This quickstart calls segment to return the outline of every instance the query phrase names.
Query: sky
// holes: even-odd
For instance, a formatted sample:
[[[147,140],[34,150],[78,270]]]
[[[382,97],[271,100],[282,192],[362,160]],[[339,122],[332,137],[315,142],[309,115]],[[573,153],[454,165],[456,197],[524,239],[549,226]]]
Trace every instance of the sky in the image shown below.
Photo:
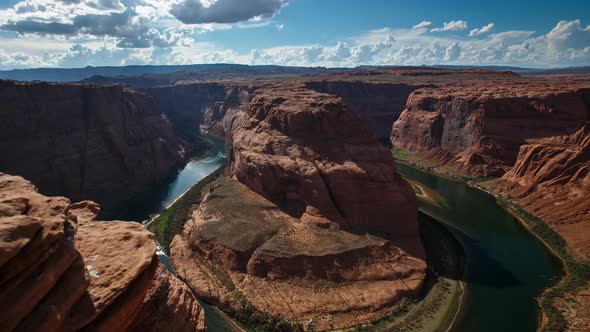
[[[351,67],[361,65],[502,65],[540,68],[590,65],[590,0],[502,0],[488,1],[446,0],[137,0],[0,0],[0,69],[59,67],[111,66],[145,64],[187,64],[210,63],[271,64],[299,66]]]

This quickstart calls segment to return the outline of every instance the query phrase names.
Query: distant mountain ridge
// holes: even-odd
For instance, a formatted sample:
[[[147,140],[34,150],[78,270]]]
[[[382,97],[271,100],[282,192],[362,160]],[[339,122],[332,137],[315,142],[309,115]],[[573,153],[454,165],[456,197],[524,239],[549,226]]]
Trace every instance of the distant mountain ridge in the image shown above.
[[[353,68],[299,67],[291,66],[265,65],[216,64],[195,64],[191,65],[146,65],[116,66],[73,68],[47,68],[19,69],[0,71],[0,79],[22,81],[73,82],[94,78],[92,82],[100,81],[100,77],[112,77],[146,76],[145,79],[163,78],[158,76],[164,74],[179,74],[174,76],[188,75],[195,79],[246,78],[258,77],[301,75],[334,72],[345,72],[372,69],[395,68],[406,67],[408,66],[360,66]],[[437,65],[433,66],[420,66],[430,68],[457,69],[484,69],[500,71],[511,71],[523,75],[540,75],[590,73],[590,66],[578,67],[538,69],[507,66],[469,66],[447,65]]]
[[[293,75],[314,74],[333,71],[342,71],[353,70],[344,68],[340,69],[334,68],[330,69],[323,67],[297,67],[266,65],[254,66],[234,64],[197,64],[195,65],[147,65],[112,67],[94,67],[90,66],[83,68],[54,68],[20,69],[0,71],[0,79],[20,81],[74,82],[97,76],[109,77],[155,75],[178,73],[197,73],[206,78],[235,77],[250,77],[284,75]]]

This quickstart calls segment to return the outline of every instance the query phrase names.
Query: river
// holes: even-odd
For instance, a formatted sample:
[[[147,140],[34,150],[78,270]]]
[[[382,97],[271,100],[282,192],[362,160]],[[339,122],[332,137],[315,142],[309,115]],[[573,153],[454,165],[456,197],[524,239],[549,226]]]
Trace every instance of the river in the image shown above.
[[[423,188],[426,194],[435,199],[420,199],[420,210],[434,217],[448,227],[463,245],[467,256],[464,279],[466,290],[462,311],[451,331],[461,332],[535,331],[539,322],[539,308],[535,298],[539,296],[545,288],[555,284],[562,274],[562,266],[558,258],[552,255],[542,243],[525,229],[514,217],[501,207],[491,195],[461,183],[439,177],[398,162],[397,169],[404,177]]]
[[[451,331],[460,332],[535,331],[538,323],[539,309],[535,298],[539,296],[544,289],[554,284],[562,275],[562,267],[559,260],[554,256],[510,214],[497,204],[493,197],[481,191],[461,183],[445,179],[401,163],[397,165],[400,173],[409,180],[420,186],[431,199],[419,201],[421,211],[441,221],[457,238],[464,246],[467,257],[464,279],[466,291],[461,313]],[[170,184],[158,195],[161,199],[158,205],[153,205],[149,213],[160,213],[194,185],[221,166],[225,161],[223,142],[215,139],[215,146],[206,158],[190,161]],[[230,327],[224,317],[215,311],[213,307],[205,306],[209,325],[213,331],[226,330]],[[159,250],[160,260],[171,269],[167,257]]]
[[[156,215],[162,212],[171,205],[192,187],[223,165],[226,161],[224,141],[209,136],[209,140],[213,143],[211,148],[207,155],[203,158],[195,159],[191,159],[185,166],[173,179],[168,185],[163,187],[155,194],[153,199],[149,201],[153,205],[141,204],[134,214],[138,216],[146,216],[151,215],[152,217],[144,221],[146,228]],[[209,331],[213,332],[230,331],[241,331],[241,329],[224,314],[215,307],[199,301],[205,311],[206,319],[206,323]],[[170,262],[169,258],[157,242],[158,249],[157,254],[160,261],[172,274],[177,275]]]

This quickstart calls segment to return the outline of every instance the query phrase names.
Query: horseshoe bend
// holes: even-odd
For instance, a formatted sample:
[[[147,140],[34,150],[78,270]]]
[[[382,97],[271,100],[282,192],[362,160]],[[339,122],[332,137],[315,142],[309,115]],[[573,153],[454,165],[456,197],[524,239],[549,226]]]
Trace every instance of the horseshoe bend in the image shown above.
[[[0,6],[0,331],[208,332],[279,331],[507,332],[590,332],[590,25],[590,5],[568,0],[540,5],[531,1],[487,3],[421,0],[413,3],[285,0],[107,0],[10,0]]]

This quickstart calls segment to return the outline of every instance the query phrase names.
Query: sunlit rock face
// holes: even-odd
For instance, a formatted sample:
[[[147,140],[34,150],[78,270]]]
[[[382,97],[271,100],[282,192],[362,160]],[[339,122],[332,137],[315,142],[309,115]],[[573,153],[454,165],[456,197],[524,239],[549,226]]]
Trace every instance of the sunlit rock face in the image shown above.
[[[188,287],[166,271],[159,263],[153,235],[137,223],[114,221],[94,221],[100,209],[96,203],[89,201],[72,204],[65,197],[49,197],[39,194],[32,184],[20,177],[0,173],[0,303],[3,309],[0,315],[0,331],[71,331],[84,330],[107,331],[161,331],[162,326],[171,331],[206,331],[203,311]]]
[[[170,247],[172,263],[179,274],[200,297],[207,301],[259,320],[282,319],[295,324],[311,324],[319,329],[342,328],[370,322],[393,311],[407,298],[416,296],[421,288],[426,274],[423,249],[418,235],[416,198],[408,184],[396,173],[391,153],[378,142],[364,121],[346,107],[339,98],[309,90],[301,86],[271,86],[256,90],[241,121],[231,137],[230,162],[226,177],[215,181],[186,224],[182,233],[175,238]]]
[[[465,174],[478,177],[499,177],[512,168],[517,158],[521,145],[548,137],[572,134],[585,124],[588,119],[590,89],[583,88],[578,84],[554,82],[548,86],[544,81],[523,81],[513,82],[509,80],[488,82],[484,80],[465,85],[460,84],[441,88],[430,88],[418,90],[410,95],[405,110],[394,124],[391,136],[391,142],[394,147],[422,153]]]

